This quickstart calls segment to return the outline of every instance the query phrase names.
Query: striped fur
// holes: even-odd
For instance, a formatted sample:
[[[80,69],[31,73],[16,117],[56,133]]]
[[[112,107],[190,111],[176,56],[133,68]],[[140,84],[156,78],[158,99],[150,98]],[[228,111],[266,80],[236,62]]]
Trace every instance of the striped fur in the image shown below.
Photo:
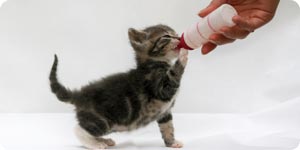
[[[104,135],[114,132],[131,131],[145,126],[156,120],[160,126],[161,132],[165,142],[166,146],[171,146],[175,141],[172,122],[171,109],[173,107],[180,84],[181,79],[186,63],[186,59],[179,59],[182,57],[187,57],[187,55],[179,55],[175,48],[179,41],[177,35],[171,28],[164,25],[156,25],[143,30],[129,29],[128,33],[131,44],[136,54],[137,67],[127,72],[115,74],[84,86],[79,90],[69,90],[58,81],[56,72],[57,71],[58,60],[56,54],[49,78],[52,92],[56,95],[58,99],[64,102],[68,102],[75,105],[76,109],[76,114],[79,124],[76,131],[78,137],[87,148],[94,148],[98,146],[104,148],[110,144],[104,143],[108,140],[98,140]],[[173,65],[172,61],[175,59],[177,59]],[[113,143],[110,139],[110,143]]]

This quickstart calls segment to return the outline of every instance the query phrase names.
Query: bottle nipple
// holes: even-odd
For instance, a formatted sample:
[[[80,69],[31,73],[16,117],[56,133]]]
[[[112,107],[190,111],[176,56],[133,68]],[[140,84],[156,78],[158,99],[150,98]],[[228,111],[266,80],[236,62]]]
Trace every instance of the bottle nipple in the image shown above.
[[[183,48],[188,50],[192,50],[194,49],[190,47],[185,43],[184,34],[185,33],[183,33],[180,39],[180,41],[177,47],[177,49],[179,49]]]

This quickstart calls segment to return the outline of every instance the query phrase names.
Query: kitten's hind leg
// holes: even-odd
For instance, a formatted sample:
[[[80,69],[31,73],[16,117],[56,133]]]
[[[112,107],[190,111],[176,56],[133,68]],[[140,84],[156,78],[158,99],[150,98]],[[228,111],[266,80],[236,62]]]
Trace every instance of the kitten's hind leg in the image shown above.
[[[107,120],[103,117],[99,115],[96,115],[90,112],[80,111],[81,112],[77,112],[77,118],[79,122],[78,128],[77,126],[76,129],[76,134],[84,146],[90,149],[104,149],[108,147],[109,146],[114,146],[115,142],[114,141],[110,139],[106,139],[102,138],[102,136],[108,134],[110,131],[110,126]]]
[[[95,137],[90,134],[84,129],[80,126],[78,124],[75,128],[75,133],[80,142],[84,145],[83,146],[91,150],[97,150],[104,149],[108,147],[108,146],[103,140],[102,142],[98,140],[99,139]]]
[[[106,145],[111,146],[115,146],[116,145],[114,140],[113,140],[109,138],[108,139],[104,138],[98,138],[96,139],[100,142],[104,142]]]

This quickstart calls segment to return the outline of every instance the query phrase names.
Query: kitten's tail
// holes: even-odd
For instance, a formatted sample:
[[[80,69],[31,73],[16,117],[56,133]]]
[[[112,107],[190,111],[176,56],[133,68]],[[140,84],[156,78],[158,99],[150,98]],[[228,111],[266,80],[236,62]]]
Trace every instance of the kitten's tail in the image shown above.
[[[50,86],[52,91],[60,101],[64,102],[68,102],[72,103],[73,99],[73,92],[65,87],[60,83],[59,82],[57,78],[57,71],[58,59],[56,54],[55,53],[54,62],[55,63],[53,63],[49,78],[50,82]]]

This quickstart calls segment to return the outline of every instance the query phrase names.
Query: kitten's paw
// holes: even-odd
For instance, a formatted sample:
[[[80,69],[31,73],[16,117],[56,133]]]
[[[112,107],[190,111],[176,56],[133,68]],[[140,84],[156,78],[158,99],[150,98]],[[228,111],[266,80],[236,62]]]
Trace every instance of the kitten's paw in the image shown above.
[[[102,150],[107,148],[108,146],[106,143],[102,142],[98,142],[97,145],[89,146],[85,146],[87,147],[91,150]]]
[[[182,49],[180,50],[179,59],[180,63],[185,67],[187,63],[188,59],[188,51],[184,49]]]
[[[109,146],[115,146],[116,144],[114,140],[110,139],[104,139],[105,144],[107,144]]]
[[[175,140],[170,146],[167,147],[178,148],[182,148],[183,147],[183,143],[179,141]]]

